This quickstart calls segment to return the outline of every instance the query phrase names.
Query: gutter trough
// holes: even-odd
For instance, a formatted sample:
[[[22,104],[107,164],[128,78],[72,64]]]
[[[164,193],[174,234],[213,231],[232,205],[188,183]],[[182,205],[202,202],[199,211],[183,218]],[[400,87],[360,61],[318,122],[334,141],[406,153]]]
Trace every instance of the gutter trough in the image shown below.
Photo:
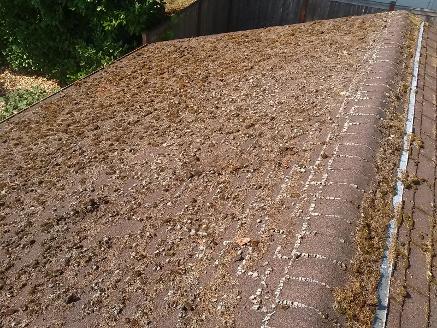
[[[411,82],[407,117],[405,125],[403,143],[403,148],[397,173],[397,177],[396,192],[393,198],[392,202],[395,213],[388,226],[387,239],[380,269],[381,276],[377,291],[378,299],[378,304],[373,325],[374,328],[382,328],[386,327],[386,323],[388,311],[389,300],[390,284],[393,268],[393,260],[392,251],[395,246],[397,231],[397,217],[401,214],[404,185],[402,178],[406,170],[408,162],[411,139],[411,134],[413,131],[413,127],[418,76],[419,67],[424,27],[424,22],[421,22],[413,66],[413,74]]]

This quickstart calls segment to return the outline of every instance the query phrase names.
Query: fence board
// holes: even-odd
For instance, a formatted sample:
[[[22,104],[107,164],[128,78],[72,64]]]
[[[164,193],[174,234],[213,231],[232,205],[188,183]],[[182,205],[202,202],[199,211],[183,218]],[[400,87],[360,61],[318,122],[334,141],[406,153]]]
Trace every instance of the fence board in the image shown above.
[[[299,15],[300,9],[303,4],[303,1],[305,0],[294,0],[293,3],[292,10],[292,14],[290,18],[291,18],[288,24],[292,24],[300,22],[299,21]]]
[[[181,38],[243,30],[271,26],[299,23],[299,13],[305,0],[199,0],[174,16],[171,20],[152,31],[147,32],[144,39],[148,42],[153,42],[170,36],[174,38]],[[360,15],[384,11],[388,9],[388,4],[369,5],[367,1],[357,0],[349,3],[345,0],[309,0],[306,13],[306,21],[335,18],[354,15]]]
[[[200,14],[202,18],[200,26],[200,35],[205,35],[221,33],[226,32],[228,28],[228,14],[229,10],[230,2],[229,0],[202,0],[201,12]]]
[[[316,19],[320,20],[322,19],[326,19],[328,8],[329,10],[329,2],[324,1],[321,5],[320,3],[318,10],[316,14]]]
[[[309,0],[308,3],[307,7],[306,12],[305,20],[309,22],[314,20],[314,16],[317,9],[318,4],[318,0]]]
[[[268,26],[281,25],[281,21],[282,11],[283,1],[281,0],[273,0],[269,1],[269,14],[268,14],[271,18],[267,25]]]
[[[199,2],[195,2],[194,4],[190,6],[185,10],[177,15],[174,19],[172,30],[174,38],[182,38],[189,37],[194,35],[198,35],[197,32],[197,20],[199,16],[198,10],[199,6]]]
[[[282,0],[282,5],[280,21],[280,25],[284,25],[288,24],[289,20],[289,18],[291,15],[291,10],[293,2],[293,0],[288,1],[286,0]]]

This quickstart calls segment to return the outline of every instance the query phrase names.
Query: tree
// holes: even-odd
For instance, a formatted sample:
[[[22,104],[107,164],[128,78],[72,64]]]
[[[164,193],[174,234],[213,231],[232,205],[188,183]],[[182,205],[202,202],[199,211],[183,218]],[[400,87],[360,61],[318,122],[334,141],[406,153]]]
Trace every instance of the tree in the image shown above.
[[[114,59],[138,46],[141,41],[141,32],[159,23],[165,16],[164,0],[0,0],[0,44],[2,56],[0,60],[17,70],[38,72],[56,79],[64,84],[75,80],[110,62]]]

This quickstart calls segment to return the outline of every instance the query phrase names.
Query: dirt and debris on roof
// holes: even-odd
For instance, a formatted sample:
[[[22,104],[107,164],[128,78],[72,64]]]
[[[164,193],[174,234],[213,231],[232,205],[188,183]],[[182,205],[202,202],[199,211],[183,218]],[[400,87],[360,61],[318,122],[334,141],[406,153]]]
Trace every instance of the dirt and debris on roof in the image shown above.
[[[147,326],[154,327],[245,326],[329,326],[341,322],[333,308],[332,289],[345,283],[353,248],[360,204],[372,176],[372,159],[375,153],[375,127],[384,110],[385,98],[399,78],[406,59],[400,55],[409,22],[405,13],[387,13],[153,44],[138,51],[0,125],[0,305],[0,315],[4,325],[41,327],[72,326]],[[356,160],[364,158],[366,164],[357,164]]]

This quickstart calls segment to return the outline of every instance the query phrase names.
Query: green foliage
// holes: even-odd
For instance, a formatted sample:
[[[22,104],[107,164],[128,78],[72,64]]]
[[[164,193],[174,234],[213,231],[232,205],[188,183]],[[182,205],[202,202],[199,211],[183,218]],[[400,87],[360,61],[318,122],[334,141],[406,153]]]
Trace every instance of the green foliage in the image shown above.
[[[171,29],[167,29],[160,37],[161,42],[162,41],[166,41],[174,39],[174,33]]]
[[[162,41],[166,41],[174,39],[174,32],[173,30],[180,20],[180,15],[176,14],[172,14],[170,18],[170,24],[162,34],[160,37],[161,42]]]
[[[53,92],[49,92],[40,87],[35,86],[30,89],[18,89],[7,94],[3,97],[0,97],[4,105],[0,112],[0,121],[15,113],[30,106],[39,101],[47,96]]]
[[[71,82],[109,63],[114,59],[138,46],[141,41],[141,32],[159,23],[165,16],[164,0],[0,0],[0,63],[5,61],[15,70],[38,72],[65,83]]]

